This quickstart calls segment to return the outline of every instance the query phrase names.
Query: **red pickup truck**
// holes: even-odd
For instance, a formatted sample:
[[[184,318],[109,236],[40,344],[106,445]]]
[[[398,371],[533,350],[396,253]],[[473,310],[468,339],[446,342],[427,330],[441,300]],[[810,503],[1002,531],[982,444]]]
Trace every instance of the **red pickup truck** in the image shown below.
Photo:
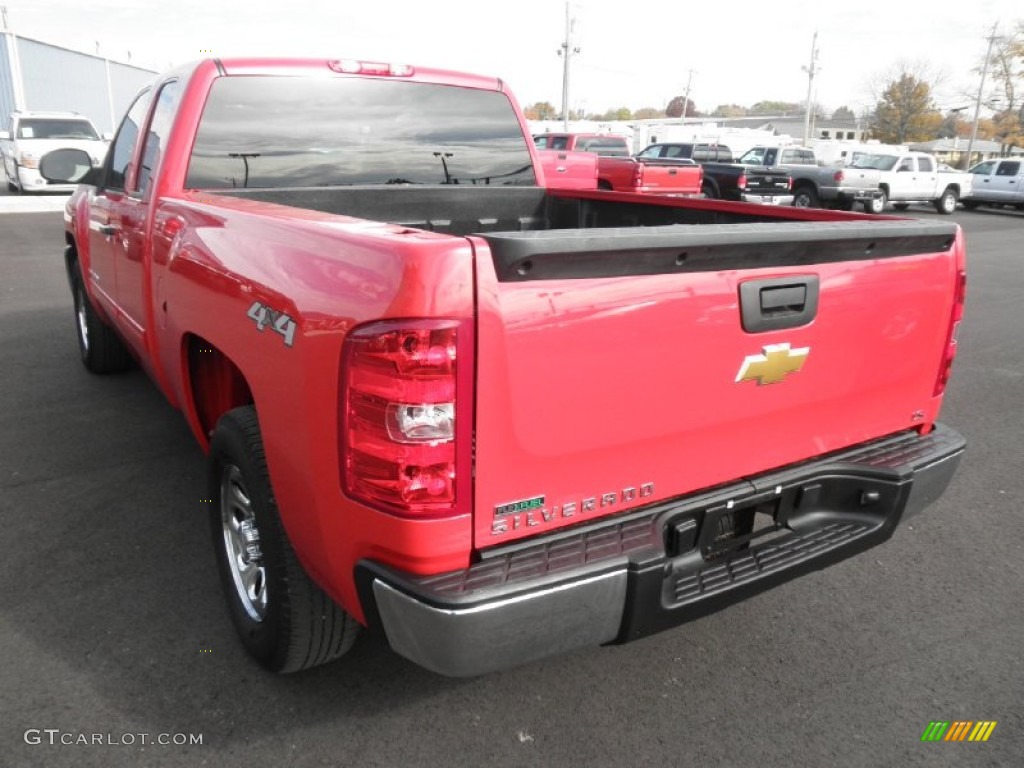
[[[683,160],[666,160],[632,157],[625,137],[607,134],[585,133],[547,133],[533,136],[537,149],[573,153],[585,152],[597,155],[598,174],[597,185],[599,189],[643,193],[651,193],[688,196],[701,195],[704,177],[703,170],[697,163]],[[564,188],[577,188],[569,183],[560,185]],[[581,184],[580,188],[590,188]]]
[[[880,543],[944,491],[964,450],[963,438],[937,420],[956,347],[965,289],[964,243],[956,223],[592,190],[548,190],[523,115],[502,80],[421,68],[350,60],[205,60],[161,75],[131,104],[101,169],[69,149],[47,155],[40,170],[50,181],[82,181],[65,208],[66,264],[82,361],[90,371],[109,374],[137,361],[186,420],[208,459],[208,479],[195,504],[209,516],[220,577],[240,640],[266,668],[289,672],[331,660],[348,650],[360,625],[379,625],[393,650],[438,673],[470,676],[581,647],[623,642],[685,622]]]

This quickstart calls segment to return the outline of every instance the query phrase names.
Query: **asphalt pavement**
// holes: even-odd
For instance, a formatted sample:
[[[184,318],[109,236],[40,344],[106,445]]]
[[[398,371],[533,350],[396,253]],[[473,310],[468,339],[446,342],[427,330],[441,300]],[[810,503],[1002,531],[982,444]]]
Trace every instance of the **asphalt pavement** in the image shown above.
[[[201,503],[204,459],[182,420],[140,371],[104,378],[88,374],[78,361],[69,291],[63,269],[60,213],[0,214],[0,767],[34,766],[588,766],[1021,766],[1024,760],[1024,307],[1024,213],[962,210],[953,216],[966,230],[969,253],[969,295],[958,360],[942,416],[971,442],[953,485],[941,500],[879,548],[685,626],[624,646],[588,650],[476,679],[452,680],[426,672],[392,653],[381,636],[365,633],[348,656],[331,665],[288,677],[271,676],[249,660],[233,635],[220,590]],[[997,721],[987,743],[920,741],[930,721]]]

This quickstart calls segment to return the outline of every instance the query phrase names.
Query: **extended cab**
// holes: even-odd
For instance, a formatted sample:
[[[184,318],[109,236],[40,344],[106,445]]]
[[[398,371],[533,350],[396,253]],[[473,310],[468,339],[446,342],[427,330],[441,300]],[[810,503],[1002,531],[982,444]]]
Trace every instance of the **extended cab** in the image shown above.
[[[626,137],[604,134],[569,133],[561,134],[549,134],[534,135],[534,141],[538,148],[577,152],[581,151],[595,153],[598,157],[598,188],[608,190],[688,196],[695,196],[702,193],[703,170],[693,162],[665,161],[631,157]]]
[[[792,177],[793,205],[797,207],[821,207],[852,210],[857,203],[868,204],[880,196],[879,181],[879,171],[872,169],[859,169],[821,166],[813,149],[791,146],[783,147],[755,146],[741,156],[737,162],[746,166],[782,169]]]
[[[0,131],[0,154],[2,152],[8,190],[15,192],[72,192],[75,185],[49,183],[38,172],[40,160],[50,152],[60,149],[80,149],[89,156],[91,166],[98,166],[105,156],[107,145],[94,126],[86,117],[72,112],[13,112],[6,131]]]
[[[971,195],[973,175],[963,172],[939,170],[937,159],[926,153],[910,151],[899,154],[873,153],[855,153],[849,167],[849,171],[866,170],[877,170],[879,174],[879,197],[864,203],[865,211],[880,214],[891,201],[897,210],[904,210],[913,202],[927,202],[933,204],[938,213],[951,214],[955,211],[960,198]]]
[[[742,201],[778,205],[790,205],[793,201],[791,178],[784,169],[753,169],[733,162],[732,153],[728,146],[696,143],[657,143],[647,147],[636,155],[640,159],[650,161],[657,159],[698,162],[703,170],[702,192],[706,198]]]
[[[271,670],[291,671],[330,661],[349,649],[360,625],[379,626],[394,651],[444,675],[476,675],[576,648],[626,641],[683,623],[879,544],[944,492],[962,454],[964,439],[937,420],[954,357],[965,288],[965,242],[956,224],[654,195],[548,188],[523,116],[501,79],[357,60],[204,60],[160,76],[132,102],[101,169],[91,171],[72,149],[43,161],[41,171],[55,181],[83,181],[65,207],[65,258],[81,359],[96,374],[123,370],[134,357],[183,415],[207,458],[207,482],[191,511],[208,515],[219,576],[240,641]]]

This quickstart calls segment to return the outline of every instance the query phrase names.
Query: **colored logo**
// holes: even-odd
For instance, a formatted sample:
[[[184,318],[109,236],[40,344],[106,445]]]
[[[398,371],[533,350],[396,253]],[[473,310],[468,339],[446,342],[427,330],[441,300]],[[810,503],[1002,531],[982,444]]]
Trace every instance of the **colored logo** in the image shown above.
[[[919,740],[927,742],[948,741],[961,742],[965,741],[976,742],[988,741],[998,721],[930,721]]]
[[[804,364],[810,351],[809,347],[792,349],[789,343],[763,346],[763,354],[751,355],[745,358],[735,380],[737,383],[752,380],[757,381],[758,385],[780,383],[788,374],[800,371]]]

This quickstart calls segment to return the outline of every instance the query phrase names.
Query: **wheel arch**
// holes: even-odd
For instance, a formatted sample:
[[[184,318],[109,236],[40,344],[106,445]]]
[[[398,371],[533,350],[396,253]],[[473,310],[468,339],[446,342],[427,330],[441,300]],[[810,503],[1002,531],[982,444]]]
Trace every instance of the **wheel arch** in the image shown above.
[[[211,436],[218,420],[224,413],[238,407],[255,404],[251,388],[246,378],[236,363],[215,345],[195,334],[187,333],[182,340],[182,349],[184,410],[189,423],[204,449],[208,450]]]

